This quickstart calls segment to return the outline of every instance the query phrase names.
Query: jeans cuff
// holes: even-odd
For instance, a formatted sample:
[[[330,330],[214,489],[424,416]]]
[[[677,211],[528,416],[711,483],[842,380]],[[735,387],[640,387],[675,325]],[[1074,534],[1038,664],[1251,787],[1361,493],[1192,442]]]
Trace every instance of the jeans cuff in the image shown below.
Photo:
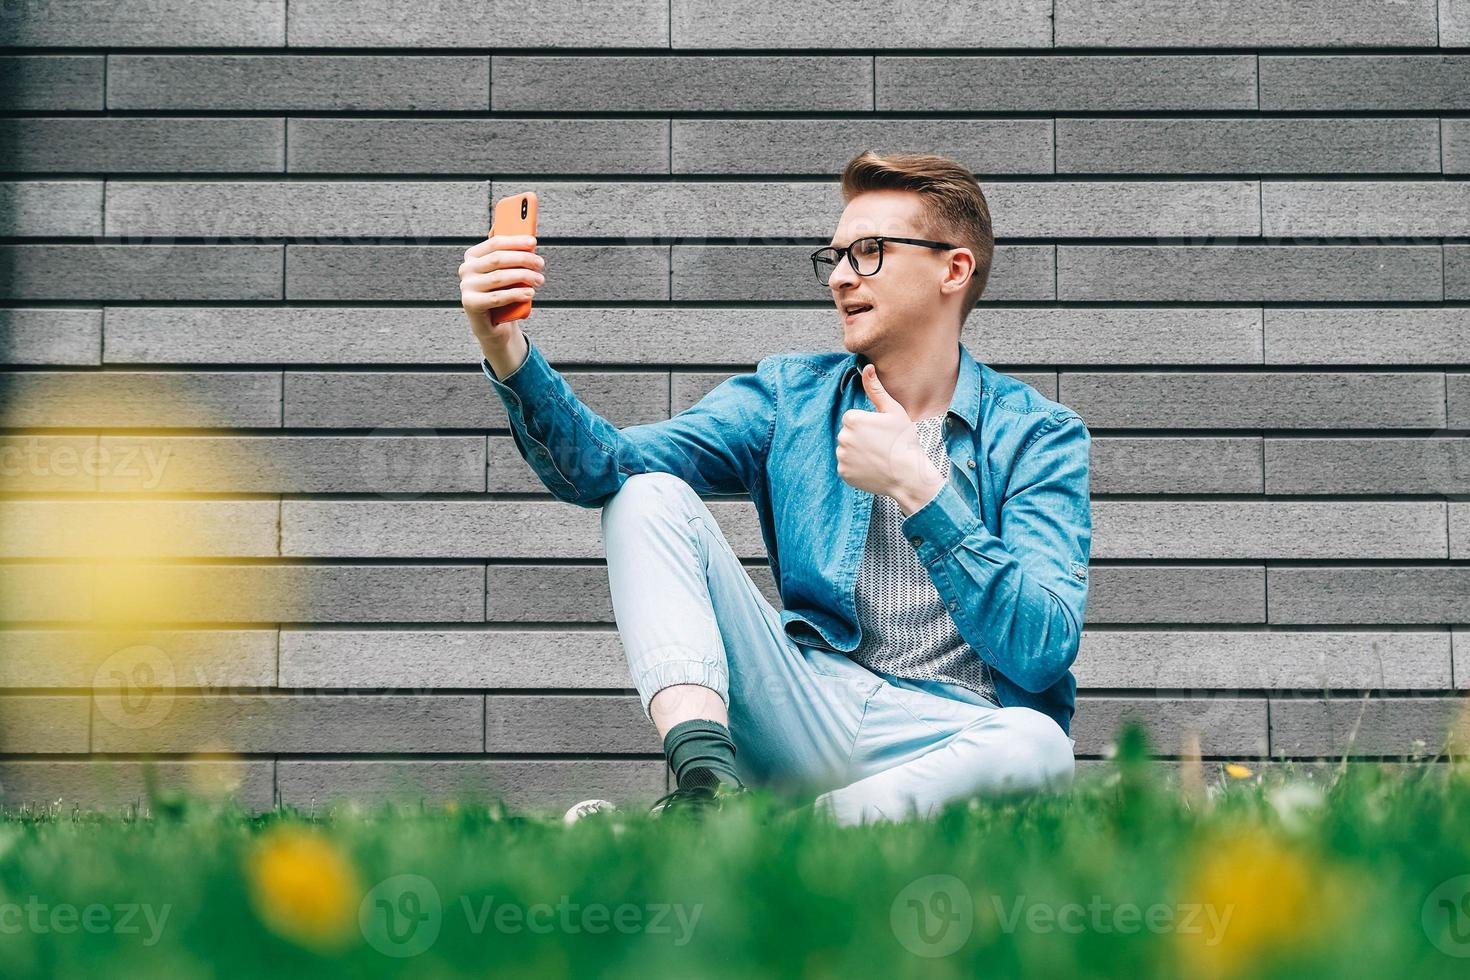
[[[651,721],[650,702],[664,688],[680,684],[695,684],[714,690],[725,704],[727,709],[729,705],[728,678],[725,668],[717,662],[701,660],[666,660],[648,667],[634,682],[639,691],[644,714]]]

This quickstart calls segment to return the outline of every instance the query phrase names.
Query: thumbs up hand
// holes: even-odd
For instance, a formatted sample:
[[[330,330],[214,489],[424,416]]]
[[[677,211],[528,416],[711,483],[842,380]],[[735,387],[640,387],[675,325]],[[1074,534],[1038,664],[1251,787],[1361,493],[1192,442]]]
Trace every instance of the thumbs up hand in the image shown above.
[[[913,423],[906,411],[900,403],[889,395],[877,376],[876,367],[869,362],[862,370],[862,376],[864,387],[877,411],[885,414],[889,413],[901,415],[906,423]]]
[[[877,411],[851,409],[844,413],[837,439],[836,456],[838,474],[848,484],[869,492],[893,497],[907,517],[934,497],[943,486],[945,478],[929,459],[919,444],[914,423],[903,406],[884,389],[873,365],[868,363],[861,372],[864,388]]]

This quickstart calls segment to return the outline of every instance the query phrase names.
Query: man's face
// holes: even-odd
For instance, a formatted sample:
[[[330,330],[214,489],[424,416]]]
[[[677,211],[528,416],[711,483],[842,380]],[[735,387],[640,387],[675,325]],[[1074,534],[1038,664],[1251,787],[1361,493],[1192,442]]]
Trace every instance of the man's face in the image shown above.
[[[919,246],[891,242],[884,245],[881,269],[876,275],[859,276],[845,256],[834,268],[829,285],[842,326],[846,350],[873,358],[880,352],[902,346],[915,332],[937,329],[943,316],[940,285],[947,273],[950,253]],[[887,190],[865,192],[850,200],[829,243],[840,248],[864,236],[877,235],[928,238],[916,221],[922,206],[919,194],[907,191]],[[851,316],[845,312],[853,304],[869,304],[872,309]]]

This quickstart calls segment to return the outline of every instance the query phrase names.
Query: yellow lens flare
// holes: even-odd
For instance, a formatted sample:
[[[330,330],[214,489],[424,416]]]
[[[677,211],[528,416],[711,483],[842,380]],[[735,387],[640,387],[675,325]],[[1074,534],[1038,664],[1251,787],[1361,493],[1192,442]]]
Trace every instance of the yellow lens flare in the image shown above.
[[[157,761],[161,783],[216,800],[240,792],[249,769],[228,743],[206,743],[211,695],[250,695],[276,687],[276,622],[296,619],[307,591],[302,577],[279,567],[279,491],[298,485],[298,454],[280,453],[272,441],[228,430],[259,424],[183,373],[144,371],[34,372],[0,394],[0,463],[0,623],[7,631],[0,686],[87,692],[90,696],[57,699],[76,708],[10,737],[3,752],[54,751],[55,728],[74,727],[81,753],[138,755]],[[120,795],[135,799],[133,763],[96,762],[91,786],[77,793],[97,801]],[[173,430],[213,430],[208,436]]]
[[[276,555],[277,500],[191,499],[142,500],[74,499],[11,499],[0,502],[0,552],[6,558],[102,559],[268,557]]]

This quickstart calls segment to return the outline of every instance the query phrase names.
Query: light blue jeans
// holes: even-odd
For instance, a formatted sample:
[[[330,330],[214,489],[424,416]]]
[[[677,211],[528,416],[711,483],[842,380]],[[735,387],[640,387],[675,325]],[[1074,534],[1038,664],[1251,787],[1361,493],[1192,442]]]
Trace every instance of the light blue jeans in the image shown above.
[[[1074,743],[1050,717],[1027,706],[996,707],[966,688],[936,681],[906,679],[873,671],[841,654],[796,643],[785,634],[778,615],[739,562],[705,503],[685,481],[669,473],[633,474],[602,509],[602,524],[612,599],[619,632],[646,717],[654,694],[673,684],[696,684],[714,690],[727,705],[738,774],[747,785],[768,787],[782,795],[808,799],[842,825],[932,816],[943,803],[973,794],[1066,788],[1074,776]]]

